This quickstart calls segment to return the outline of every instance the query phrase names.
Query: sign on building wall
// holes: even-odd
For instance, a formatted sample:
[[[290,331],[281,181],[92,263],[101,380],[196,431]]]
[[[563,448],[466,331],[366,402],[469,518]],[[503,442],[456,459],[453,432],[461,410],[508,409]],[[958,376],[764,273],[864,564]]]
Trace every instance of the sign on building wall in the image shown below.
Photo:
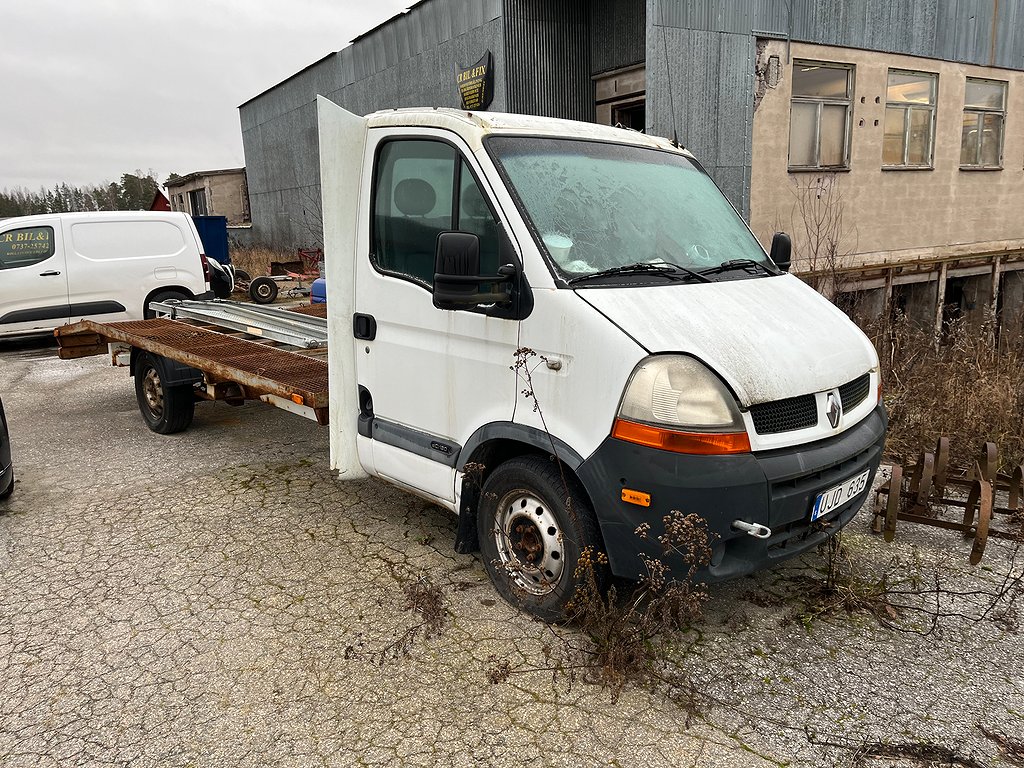
[[[480,60],[468,68],[459,70],[456,75],[456,82],[461,96],[462,108],[468,110],[482,110],[489,106],[493,98],[493,73],[491,52],[487,51]]]

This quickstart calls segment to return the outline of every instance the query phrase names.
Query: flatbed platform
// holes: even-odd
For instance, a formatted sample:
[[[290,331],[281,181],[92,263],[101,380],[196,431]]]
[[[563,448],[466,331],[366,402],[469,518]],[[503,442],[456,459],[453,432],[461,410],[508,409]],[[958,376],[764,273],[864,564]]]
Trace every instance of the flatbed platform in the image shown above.
[[[126,365],[132,348],[161,356],[202,372],[206,387],[197,389],[196,396],[202,399],[220,399],[236,405],[248,399],[257,399],[298,412],[323,424],[327,424],[329,399],[327,347],[296,346],[262,336],[263,331],[255,325],[243,331],[193,317],[159,317],[149,320],[102,323],[86,320],[59,328],[54,332],[59,346],[58,354],[63,360],[110,353],[113,365]],[[319,305],[295,307],[299,315],[325,317],[325,309]]]

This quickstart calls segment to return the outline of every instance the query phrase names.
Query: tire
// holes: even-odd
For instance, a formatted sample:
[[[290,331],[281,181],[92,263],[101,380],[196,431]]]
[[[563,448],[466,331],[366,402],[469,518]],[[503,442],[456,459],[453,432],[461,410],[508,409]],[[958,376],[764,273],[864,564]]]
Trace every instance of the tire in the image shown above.
[[[4,500],[8,498],[13,494],[15,481],[15,477],[13,469],[10,476],[10,484],[8,488],[4,491],[0,492],[0,500]]]
[[[180,291],[172,290],[161,291],[153,295],[146,303],[143,314],[145,319],[153,319],[156,313],[150,309],[150,302],[160,302],[168,300],[186,300],[190,298],[188,295]]]
[[[173,434],[183,431],[191,424],[194,415],[195,401],[193,387],[189,384],[169,386],[162,381],[163,369],[158,360],[158,356],[143,351],[138,357],[135,366],[135,386],[137,401],[143,418],[150,430],[160,434]]]
[[[478,538],[485,567],[496,589],[508,603],[547,622],[554,622],[571,618],[570,604],[588,578],[586,573],[576,574],[581,553],[588,547],[595,555],[604,548],[591,506],[577,480],[568,470],[564,481],[557,463],[545,457],[524,456],[512,459],[498,466],[485,481],[478,510]],[[593,569],[598,589],[602,589],[607,577],[605,568],[594,559]]]
[[[234,269],[235,285],[236,291],[241,283],[250,283],[252,279],[249,273],[241,269]]]
[[[278,286],[276,282],[268,277],[259,277],[252,281],[249,288],[249,294],[253,301],[259,304],[267,304],[271,303],[277,298],[278,292]]]

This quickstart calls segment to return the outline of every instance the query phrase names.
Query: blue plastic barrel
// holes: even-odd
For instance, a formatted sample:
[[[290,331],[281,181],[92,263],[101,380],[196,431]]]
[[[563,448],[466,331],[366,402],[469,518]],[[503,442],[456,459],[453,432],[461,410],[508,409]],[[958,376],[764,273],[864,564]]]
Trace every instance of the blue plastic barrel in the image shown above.
[[[326,282],[325,278],[318,278],[313,281],[311,288],[311,304],[327,303]]]

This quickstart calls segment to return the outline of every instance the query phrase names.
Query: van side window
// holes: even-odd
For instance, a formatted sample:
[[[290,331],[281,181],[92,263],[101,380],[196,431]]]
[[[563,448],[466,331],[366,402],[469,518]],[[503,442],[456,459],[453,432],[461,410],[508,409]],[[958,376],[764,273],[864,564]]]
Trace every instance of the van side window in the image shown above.
[[[401,140],[384,143],[378,157],[375,184],[372,262],[380,270],[409,277],[428,288],[432,286],[437,235],[444,231],[459,230],[479,235],[481,243],[481,274],[496,274],[499,264],[499,244],[498,225],[469,166],[452,146],[442,142],[426,140]]]
[[[54,233],[52,227],[44,226],[9,230],[0,234],[0,270],[31,266],[46,260],[54,255]]]

